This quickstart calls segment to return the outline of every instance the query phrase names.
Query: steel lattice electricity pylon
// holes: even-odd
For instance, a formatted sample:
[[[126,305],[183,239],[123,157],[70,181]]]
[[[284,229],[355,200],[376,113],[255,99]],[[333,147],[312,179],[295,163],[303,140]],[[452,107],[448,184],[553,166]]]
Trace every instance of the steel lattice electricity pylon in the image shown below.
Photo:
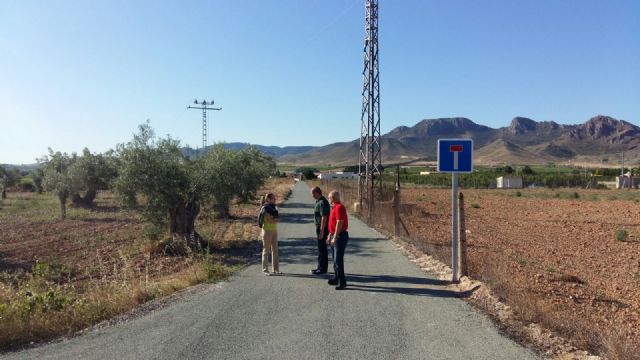
[[[378,31],[378,0],[365,0],[365,38],[362,99],[361,122],[361,132],[359,154],[359,172],[360,178],[358,191],[360,204],[367,207],[368,219],[371,219],[375,204],[374,202],[375,190],[382,187],[382,165],[380,135],[380,89],[379,66]]]
[[[197,99],[193,101],[195,105],[202,105],[198,107],[194,106],[188,106],[188,109],[201,109],[202,111],[203,126],[202,131],[203,147],[203,151],[206,151],[207,143],[207,110],[214,110],[218,111],[223,108],[215,108],[209,107],[215,103],[212,99],[209,103],[205,99],[199,103]]]

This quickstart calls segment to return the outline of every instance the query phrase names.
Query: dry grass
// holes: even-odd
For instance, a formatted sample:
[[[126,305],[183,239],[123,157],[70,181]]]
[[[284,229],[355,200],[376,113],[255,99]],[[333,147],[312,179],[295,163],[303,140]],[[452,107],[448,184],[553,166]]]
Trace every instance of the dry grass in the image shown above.
[[[166,256],[157,250],[159,241],[165,237],[164,232],[146,225],[137,212],[119,208],[117,199],[110,193],[100,193],[93,209],[69,208],[67,221],[58,220],[58,203],[50,194],[10,193],[0,211],[0,349],[9,349],[33,342],[44,341],[60,335],[68,335],[88,326],[128,311],[143,303],[175,292],[198,283],[218,281],[227,277],[252,258],[256,251],[258,227],[254,225],[258,204],[232,204],[230,219],[216,220],[204,209],[196,224],[197,229],[214,246],[211,254],[190,253],[185,256]],[[287,179],[273,179],[268,182],[262,192],[275,191],[282,200],[287,197],[293,183]]]

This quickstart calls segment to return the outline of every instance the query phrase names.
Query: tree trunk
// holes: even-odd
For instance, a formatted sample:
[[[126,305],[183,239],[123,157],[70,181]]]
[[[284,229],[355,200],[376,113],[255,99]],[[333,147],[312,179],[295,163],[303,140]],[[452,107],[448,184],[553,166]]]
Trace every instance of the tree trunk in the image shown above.
[[[67,196],[62,194],[60,195],[59,195],[61,214],[61,218],[64,220],[66,217],[66,204]]]
[[[192,200],[187,202],[182,202],[171,212],[170,229],[171,234],[175,235],[182,239],[184,239],[188,246],[195,250],[201,250],[207,248],[208,244],[195,230],[195,221],[200,211],[200,203],[196,200]]]
[[[93,188],[89,188],[85,194],[84,198],[78,193],[74,193],[72,197],[72,202],[77,205],[87,206],[91,206],[97,195],[97,191]]]
[[[2,199],[6,199],[7,197],[6,192],[6,188],[3,187],[2,190]]]

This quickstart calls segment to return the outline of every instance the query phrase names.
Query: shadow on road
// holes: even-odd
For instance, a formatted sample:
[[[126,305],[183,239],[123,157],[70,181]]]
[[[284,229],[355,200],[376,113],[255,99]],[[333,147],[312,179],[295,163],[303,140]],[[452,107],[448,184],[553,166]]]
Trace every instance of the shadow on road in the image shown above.
[[[314,219],[312,214],[303,214],[294,213],[290,214],[283,214],[279,223],[297,224],[301,224],[312,223]]]
[[[312,209],[314,208],[314,204],[294,203],[284,203],[280,205],[277,207],[285,209],[284,208],[290,209],[295,208]]]
[[[477,288],[477,287],[467,291],[460,292],[449,290],[435,289],[420,287],[403,287],[391,286],[387,287],[383,286],[376,286],[362,285],[357,283],[348,285],[347,290],[358,291],[364,291],[376,293],[393,293],[407,295],[422,296],[456,298],[462,298],[470,296]],[[347,274],[347,282],[349,283],[350,279]]]
[[[385,275],[371,275],[349,274],[351,281],[357,283],[398,283],[418,285],[448,285],[451,283],[448,281],[435,279],[416,277],[401,276]]]
[[[287,264],[296,264],[309,263],[312,267],[317,260],[317,240],[313,237],[308,237],[304,238],[284,239],[279,242],[279,249],[280,263]],[[349,240],[346,250],[345,258],[345,262],[349,262],[349,257],[353,256],[362,257],[376,257],[380,256],[381,252],[373,249],[366,243],[376,241],[377,239],[354,238]],[[329,250],[329,261],[331,261],[331,253]]]

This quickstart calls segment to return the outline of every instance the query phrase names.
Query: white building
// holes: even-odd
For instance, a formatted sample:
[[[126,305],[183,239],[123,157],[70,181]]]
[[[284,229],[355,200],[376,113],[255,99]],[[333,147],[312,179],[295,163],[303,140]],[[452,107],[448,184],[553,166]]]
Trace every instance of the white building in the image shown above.
[[[352,172],[324,172],[326,173],[321,173],[318,175],[318,179],[324,180],[333,179],[352,180],[356,180],[360,177],[356,174]]]
[[[624,176],[617,176],[616,179],[616,189],[627,188],[633,188],[637,189],[640,182],[638,177],[631,176],[631,173],[627,172]]]
[[[522,188],[523,184],[522,177],[518,176],[501,176],[496,179],[497,184],[497,188]]]

